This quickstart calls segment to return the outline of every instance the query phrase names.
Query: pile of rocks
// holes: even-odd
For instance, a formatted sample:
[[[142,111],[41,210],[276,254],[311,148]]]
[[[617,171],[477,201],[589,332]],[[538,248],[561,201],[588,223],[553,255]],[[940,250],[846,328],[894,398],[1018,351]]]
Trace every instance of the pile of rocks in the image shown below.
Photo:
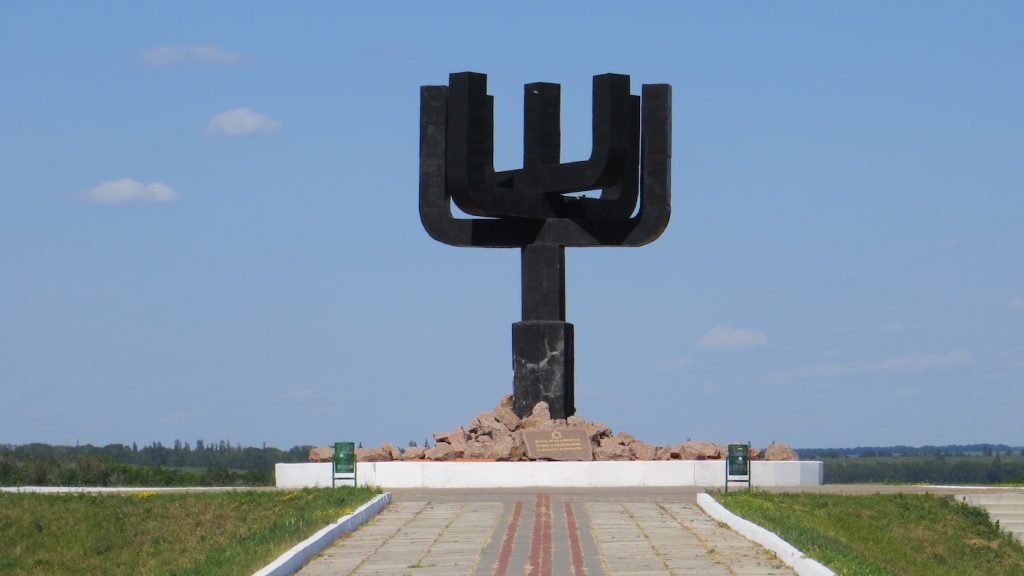
[[[723,459],[728,455],[726,446],[713,442],[689,441],[679,444],[660,447],[639,441],[629,433],[621,432],[614,434],[611,428],[599,422],[592,422],[575,415],[565,419],[552,419],[546,401],[535,405],[530,416],[519,418],[512,409],[512,395],[506,395],[494,410],[480,414],[465,427],[460,426],[449,432],[434,433],[435,447],[410,447],[402,451],[390,442],[378,447],[356,449],[357,460],[363,462],[428,460],[435,461],[468,460],[491,461],[528,461],[523,431],[573,429],[584,430],[591,443],[595,460],[706,460]],[[773,444],[763,451],[750,447],[749,459],[780,460],[799,460],[797,453],[785,444]],[[330,461],[333,455],[333,448],[315,448],[310,451],[309,461]]]

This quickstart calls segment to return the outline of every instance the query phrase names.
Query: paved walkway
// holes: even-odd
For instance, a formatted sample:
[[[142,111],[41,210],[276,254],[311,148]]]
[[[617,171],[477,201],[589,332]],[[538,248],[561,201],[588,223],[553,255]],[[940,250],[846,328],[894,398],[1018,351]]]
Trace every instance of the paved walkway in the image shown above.
[[[556,491],[534,492],[516,491],[468,494],[421,492],[400,493],[392,504],[370,522],[338,542],[298,573],[303,576],[375,575],[526,575],[530,576],[679,575],[793,576],[794,572],[751,543],[707,517],[692,502],[692,494],[647,493],[630,495],[621,493]]]

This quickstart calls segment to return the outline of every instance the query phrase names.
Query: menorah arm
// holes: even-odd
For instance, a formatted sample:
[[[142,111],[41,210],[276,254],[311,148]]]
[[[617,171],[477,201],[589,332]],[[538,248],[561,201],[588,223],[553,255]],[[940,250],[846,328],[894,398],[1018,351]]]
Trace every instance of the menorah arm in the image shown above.
[[[618,220],[556,218],[548,219],[504,218],[456,218],[451,211],[452,199],[446,188],[446,133],[448,86],[425,86],[421,88],[421,106],[419,207],[422,224],[430,236],[445,244],[470,247],[521,247],[533,243],[578,247],[603,246],[640,246],[653,241],[664,231],[670,219],[671,149],[671,87],[667,85],[644,85],[642,95],[642,135],[640,169],[639,211],[635,216]]]
[[[513,190],[496,187],[493,163],[493,98],[486,94],[486,75],[472,72],[450,74],[446,120],[446,190],[461,211],[474,216],[527,216],[537,218],[558,217],[557,207],[561,199],[537,195],[520,194]]]
[[[494,173],[496,186],[524,194],[560,194],[605,189],[602,198],[612,198],[614,187],[624,176],[634,151],[639,147],[639,141],[634,131],[634,119],[639,120],[638,98],[630,95],[629,75],[605,74],[593,77],[592,116],[592,148],[590,157],[586,160],[560,164],[560,85],[542,82],[524,86],[524,168]],[[531,150],[546,149],[550,152],[538,158]]]
[[[524,168],[496,173],[493,167],[493,97],[487,95],[486,74],[465,72],[451,75],[447,116],[447,187],[456,205],[467,214],[496,217],[553,218],[583,217],[583,207],[600,202],[611,204],[584,216],[626,218],[636,207],[636,183],[622,183],[632,160],[634,163],[639,146],[639,98],[629,95],[629,76],[606,74],[594,77],[592,116],[593,138],[591,157],[584,161],[560,164],[560,88],[557,84],[535,83],[524,86]],[[563,197],[563,193],[601,190],[600,198],[581,203],[579,198]]]

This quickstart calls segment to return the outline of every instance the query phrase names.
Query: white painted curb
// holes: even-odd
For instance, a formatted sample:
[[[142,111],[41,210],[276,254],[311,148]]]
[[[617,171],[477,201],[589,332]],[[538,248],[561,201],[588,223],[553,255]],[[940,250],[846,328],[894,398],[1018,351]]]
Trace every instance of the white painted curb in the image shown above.
[[[797,549],[777,535],[759,526],[732,513],[706,493],[699,493],[697,497],[697,504],[706,513],[714,519],[727,525],[742,536],[772,552],[783,562],[801,576],[835,576],[834,572],[816,561],[806,556]]]
[[[287,576],[293,574],[299,570],[312,558],[334,543],[340,537],[354,530],[380,512],[391,500],[391,493],[384,493],[376,497],[359,508],[351,514],[340,518],[337,523],[331,524],[322,529],[301,543],[293,547],[266,566],[252,575],[254,576]]]

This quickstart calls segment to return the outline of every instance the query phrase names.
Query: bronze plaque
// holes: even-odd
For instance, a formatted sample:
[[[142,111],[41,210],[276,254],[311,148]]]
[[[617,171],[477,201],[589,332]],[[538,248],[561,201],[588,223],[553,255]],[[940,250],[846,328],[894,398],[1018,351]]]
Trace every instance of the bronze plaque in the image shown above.
[[[523,430],[523,436],[527,450],[527,458],[532,459],[541,459],[579,461],[593,461],[592,447],[585,429],[560,429],[558,430]]]

